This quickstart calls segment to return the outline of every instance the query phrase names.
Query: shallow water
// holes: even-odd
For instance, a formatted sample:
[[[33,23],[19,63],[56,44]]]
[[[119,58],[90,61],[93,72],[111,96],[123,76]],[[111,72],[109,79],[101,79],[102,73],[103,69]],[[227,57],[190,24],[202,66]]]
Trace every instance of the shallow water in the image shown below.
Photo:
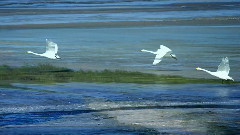
[[[0,6],[1,13],[0,14],[0,64],[5,64],[13,66],[31,65],[44,64],[48,63],[58,66],[62,66],[73,69],[98,70],[108,69],[113,70],[117,69],[134,71],[147,72],[158,74],[163,74],[178,75],[190,77],[200,77],[211,78],[211,76],[200,72],[195,71],[195,67],[202,67],[212,71],[216,70],[223,57],[229,57],[231,70],[230,74],[235,80],[239,80],[240,72],[238,69],[240,61],[239,47],[240,39],[239,15],[240,0],[227,0],[215,1],[204,0],[195,1],[183,0],[177,1],[173,0],[159,1],[141,1],[135,0],[127,1],[123,0],[111,1],[107,0],[91,1],[87,0],[83,1],[25,1],[20,2],[13,0],[10,1],[1,1]],[[141,48],[156,51],[162,43],[167,46],[178,56],[178,61],[166,58],[158,66],[152,66],[154,56],[150,54],[140,52]],[[59,61],[49,60],[25,52],[30,50],[34,52],[41,53],[45,52],[45,38],[51,39],[59,45],[59,56],[63,59]],[[61,7],[65,4],[65,8]]]
[[[197,66],[214,72],[224,56],[228,57],[230,62],[230,75],[238,82],[240,78],[239,66],[240,62],[240,29],[239,16],[240,0],[200,0],[196,1],[186,0],[157,0],[151,1],[129,0],[106,0],[52,1],[42,0],[34,1],[24,0],[20,1],[10,0],[0,2],[0,65],[4,64],[12,66],[34,66],[40,64],[49,64],[73,69],[94,70],[115,69],[170,75],[177,75],[194,78],[215,78],[205,73],[194,70]],[[239,84],[179,84],[163,85],[159,84],[83,83],[70,82],[47,85],[14,83],[9,86],[0,86],[0,134],[239,134],[240,128],[240,105],[240,89]],[[177,60],[166,58],[156,66],[152,66],[154,55],[140,52],[141,48],[156,51],[162,43],[172,49],[178,58]],[[58,44],[60,60],[52,60],[25,53],[30,50],[42,54],[45,50],[45,38],[50,39]]]
[[[213,84],[206,86],[205,84],[191,85],[152,85],[130,84],[119,84],[111,83],[107,84],[97,83],[70,83],[50,85],[24,84],[17,83],[12,85],[16,88],[0,88],[1,100],[1,107],[0,111],[1,117],[0,126],[0,132],[4,134],[7,133],[22,133],[25,131],[28,133],[37,133],[39,132],[47,134],[56,133],[69,134],[67,133],[76,134],[79,132],[89,134],[101,133],[106,134],[116,133],[121,134],[157,133],[176,134],[174,133],[190,134],[235,134],[239,133],[239,116],[238,118],[240,106],[239,107],[240,100],[239,85],[225,85]],[[23,90],[20,88],[28,88]],[[46,92],[41,92],[42,89]]]
[[[100,70],[106,69],[115,70],[115,69],[146,72],[160,74],[181,75],[189,77],[200,77],[211,78],[211,76],[204,73],[195,71],[195,67],[200,67],[205,68],[211,71],[215,71],[220,63],[223,57],[229,57],[231,71],[230,74],[235,80],[239,80],[240,72],[238,69],[240,61],[239,47],[240,39],[238,38],[240,34],[240,26],[152,26],[150,27],[135,27],[113,28],[63,28],[41,29],[5,30],[0,33],[1,39],[1,59],[0,64],[5,64],[15,66],[44,64],[49,63],[57,66],[61,66],[73,69]],[[53,39],[52,40],[59,44],[59,55],[62,59],[58,61],[51,60],[25,53],[29,50],[41,53],[45,51],[45,38]],[[167,58],[156,66],[151,66],[154,58],[153,54],[139,52],[143,49],[151,50],[155,51],[161,43],[171,48],[178,58],[178,60]]]

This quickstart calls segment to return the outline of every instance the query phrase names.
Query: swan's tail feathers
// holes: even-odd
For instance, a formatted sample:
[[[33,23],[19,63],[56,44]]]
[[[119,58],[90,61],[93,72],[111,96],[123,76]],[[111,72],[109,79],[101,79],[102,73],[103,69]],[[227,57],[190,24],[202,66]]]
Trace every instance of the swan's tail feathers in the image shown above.
[[[232,77],[228,76],[227,80],[231,80],[234,81],[234,79]]]

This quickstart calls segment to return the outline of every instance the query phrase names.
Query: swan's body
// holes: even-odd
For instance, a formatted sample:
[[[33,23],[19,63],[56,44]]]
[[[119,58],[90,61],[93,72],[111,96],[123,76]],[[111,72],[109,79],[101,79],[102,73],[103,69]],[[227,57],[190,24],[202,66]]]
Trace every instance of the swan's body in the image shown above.
[[[148,52],[156,55],[156,56],[154,60],[153,65],[155,65],[162,61],[163,56],[164,57],[168,57],[173,58],[177,60],[177,59],[176,55],[172,53],[172,50],[167,47],[163,45],[160,45],[160,50],[159,48],[156,52],[150,51],[143,49],[140,51],[144,52]]]
[[[228,75],[230,70],[228,57],[224,58],[223,57],[222,61],[218,67],[218,70],[216,72],[212,72],[205,69],[199,68],[199,67],[195,69],[200,70],[201,70],[206,72],[214,76],[224,80],[230,80],[234,81],[233,78]]]
[[[57,44],[53,42],[46,39],[46,52],[42,54],[35,53],[31,51],[27,51],[27,53],[29,53],[40,56],[46,57],[52,59],[59,59],[61,58],[57,55],[58,49],[58,48]]]

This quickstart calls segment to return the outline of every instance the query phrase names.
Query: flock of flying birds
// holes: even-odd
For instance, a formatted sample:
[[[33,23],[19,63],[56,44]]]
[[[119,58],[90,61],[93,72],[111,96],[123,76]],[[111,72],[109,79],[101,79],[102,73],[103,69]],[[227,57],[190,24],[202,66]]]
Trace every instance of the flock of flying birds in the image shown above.
[[[196,68],[196,70],[199,70],[204,71],[210,74],[223,80],[230,80],[234,81],[234,79],[228,75],[230,70],[228,57],[224,58],[223,57],[222,61],[218,67],[217,71],[216,72],[212,72],[205,69],[200,68]],[[177,60],[177,59],[176,55],[172,53],[172,50],[167,47],[163,45],[160,45],[160,49],[158,49],[155,53],[154,51],[150,51],[143,49],[140,51],[144,52],[148,52],[156,55],[154,61],[153,60],[153,65],[155,65],[162,61],[163,56],[164,57],[168,57],[173,58]],[[52,59],[62,59],[58,56],[57,51],[58,53],[58,45],[55,43],[47,39],[46,40],[46,52],[41,54],[35,53],[31,51],[27,51],[27,53],[29,53],[40,56],[46,57]]]

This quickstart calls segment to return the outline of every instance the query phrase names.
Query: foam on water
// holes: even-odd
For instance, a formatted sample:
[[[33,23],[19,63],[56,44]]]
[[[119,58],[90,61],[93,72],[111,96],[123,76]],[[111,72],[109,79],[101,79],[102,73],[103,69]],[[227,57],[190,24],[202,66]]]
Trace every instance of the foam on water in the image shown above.
[[[53,131],[61,131],[61,133],[75,133],[80,130],[83,133],[115,133],[124,134],[147,133],[190,134],[227,133],[231,132],[238,133],[238,125],[235,121],[240,119],[235,115],[239,114],[239,100],[237,97],[240,91],[232,89],[228,86],[220,86],[213,84],[206,87],[204,84],[192,85],[157,85],[135,84],[121,84],[111,83],[107,84],[97,83],[61,83],[54,85],[49,85],[26,84],[14,83],[14,87],[20,89],[1,89],[0,93],[3,97],[0,101],[2,105],[0,118],[1,117],[0,127],[2,133],[21,133],[25,130],[25,133],[33,133],[37,132],[46,133],[53,133]],[[31,103],[27,103],[23,98],[28,98]],[[227,92],[224,94],[217,94],[222,90]],[[25,128],[30,127],[37,130],[32,131]],[[13,98],[18,102],[9,102]],[[72,128],[67,131],[66,127]],[[52,90],[52,93],[47,92]],[[182,101],[177,99],[184,99]]]
[[[145,132],[147,133],[154,132],[174,134],[178,133],[185,134],[189,134],[226,133],[232,132],[237,134],[239,125],[235,122],[240,119],[234,116],[239,115],[239,93],[238,88],[231,88],[232,86],[212,84],[207,86],[203,84],[193,85],[163,85],[131,84],[120,84],[112,83],[108,84],[96,83],[60,83],[56,85],[47,85],[25,84],[17,83],[13,86],[26,89],[1,89],[0,93],[3,97],[0,101],[2,105],[1,111],[1,130],[10,133],[9,129],[16,129],[19,133],[26,127],[44,127],[40,132],[50,132],[47,127],[52,127],[58,130],[62,127],[71,127],[75,129],[83,130],[84,127],[92,127],[103,128],[106,132],[109,127],[121,133],[121,129],[128,129],[128,133],[137,132]],[[27,97],[32,103],[28,104],[23,99]],[[45,89],[45,91],[35,91],[36,88],[41,89]],[[8,102],[13,98],[19,102]],[[225,93],[219,95],[222,89]],[[90,94],[95,90],[96,94]],[[32,102],[35,98],[38,101]],[[56,91],[52,93],[46,91]]]

